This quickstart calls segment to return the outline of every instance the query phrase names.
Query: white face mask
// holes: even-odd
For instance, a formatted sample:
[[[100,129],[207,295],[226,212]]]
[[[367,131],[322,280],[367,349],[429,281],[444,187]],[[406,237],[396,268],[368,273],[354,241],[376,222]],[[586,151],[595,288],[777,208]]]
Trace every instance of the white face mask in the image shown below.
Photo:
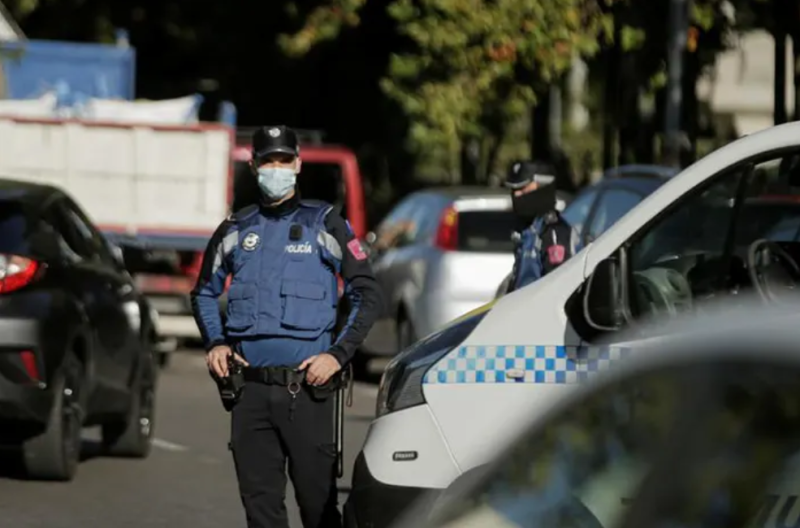
[[[293,169],[287,168],[258,168],[258,184],[263,193],[271,200],[279,200],[285,197],[294,189],[296,182],[296,173]]]

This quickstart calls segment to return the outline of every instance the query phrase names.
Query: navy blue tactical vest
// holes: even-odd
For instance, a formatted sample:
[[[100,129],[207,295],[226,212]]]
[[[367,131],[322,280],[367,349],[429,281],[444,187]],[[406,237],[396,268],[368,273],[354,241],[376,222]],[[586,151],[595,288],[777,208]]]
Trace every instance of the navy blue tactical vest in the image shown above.
[[[549,224],[544,217],[537,217],[528,228],[518,235],[517,244],[515,250],[515,257],[517,265],[516,275],[512,290],[517,290],[540,279],[545,273],[546,269],[543,260],[545,258],[542,237],[546,234],[556,237],[556,229],[567,232],[559,235],[558,243],[564,246],[562,259],[568,259],[575,255],[582,248],[576,231],[567,224]],[[554,237],[553,242],[557,242]]]
[[[333,328],[336,320],[337,284],[331,255],[322,243],[325,230],[325,218],[331,206],[302,202],[295,212],[281,217],[270,217],[263,215],[256,208],[237,219],[238,242],[231,256],[232,280],[228,293],[226,330],[229,337],[267,337],[274,336],[304,339],[315,339]]]
[[[516,246],[516,257],[518,264],[518,269],[515,279],[514,290],[518,289],[537,280],[543,276],[543,268],[541,260],[541,241],[540,234],[544,226],[544,221],[541,217],[534,220],[532,224],[520,234],[520,238]]]

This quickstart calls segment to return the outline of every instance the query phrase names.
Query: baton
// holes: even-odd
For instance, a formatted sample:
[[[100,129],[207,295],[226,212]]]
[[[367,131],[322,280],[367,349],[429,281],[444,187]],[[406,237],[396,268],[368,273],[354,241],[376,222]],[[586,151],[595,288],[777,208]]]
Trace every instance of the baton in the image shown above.
[[[344,400],[342,392],[345,389],[341,388],[335,392],[335,439],[337,463],[337,477],[342,478],[344,473],[343,454],[343,439],[344,417]]]

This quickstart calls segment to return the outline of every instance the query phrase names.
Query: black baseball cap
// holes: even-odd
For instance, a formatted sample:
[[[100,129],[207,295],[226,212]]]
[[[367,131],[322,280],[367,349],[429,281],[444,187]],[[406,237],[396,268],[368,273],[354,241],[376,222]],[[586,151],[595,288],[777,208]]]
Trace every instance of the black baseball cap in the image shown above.
[[[523,188],[535,180],[545,185],[551,183],[555,180],[555,171],[553,166],[548,163],[536,161],[517,161],[510,165],[506,180],[503,186],[515,190]]]
[[[299,146],[296,133],[290,128],[282,125],[276,126],[267,126],[261,127],[255,131],[252,137],[252,142],[253,160],[261,159],[270,154],[277,153],[282,153],[294,156],[299,156]]]

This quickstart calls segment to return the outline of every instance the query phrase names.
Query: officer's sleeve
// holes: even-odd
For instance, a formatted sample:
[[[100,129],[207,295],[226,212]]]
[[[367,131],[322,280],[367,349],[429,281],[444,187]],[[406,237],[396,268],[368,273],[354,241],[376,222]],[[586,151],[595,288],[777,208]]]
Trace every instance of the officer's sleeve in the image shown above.
[[[341,256],[339,272],[345,284],[344,294],[349,299],[350,309],[345,324],[331,348],[330,353],[336,357],[340,364],[344,365],[352,359],[357,348],[362,344],[379,315],[382,304],[382,296],[365,252],[360,243],[342,217],[337,214],[329,214],[326,218],[325,225],[327,233],[337,243]]]
[[[223,292],[230,267],[228,258],[231,252],[238,242],[238,234],[235,230],[235,223],[227,219],[219,226],[210,239],[204,254],[201,270],[196,284],[191,293],[191,302],[194,317],[207,351],[218,345],[226,344],[223,325],[219,310],[218,298]]]
[[[547,227],[542,234],[541,259],[543,274],[549,273],[574,256],[579,250],[579,246],[577,233],[566,221],[560,220],[558,222]]]
[[[508,277],[508,281],[506,285],[505,290],[502,294],[508,294],[514,291],[517,280],[519,264],[520,257],[519,256],[519,252],[515,250],[515,259],[510,276]]]

